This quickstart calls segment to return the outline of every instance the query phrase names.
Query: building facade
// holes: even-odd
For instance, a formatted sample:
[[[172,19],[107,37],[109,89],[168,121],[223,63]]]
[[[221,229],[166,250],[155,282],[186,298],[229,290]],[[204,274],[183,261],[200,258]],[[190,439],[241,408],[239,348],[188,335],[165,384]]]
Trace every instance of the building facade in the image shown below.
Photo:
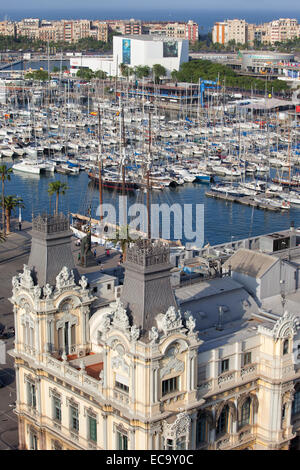
[[[223,22],[215,22],[212,32],[212,37],[213,43],[218,43],[224,45],[233,40],[238,44],[247,44],[252,45],[256,42],[266,44],[274,44],[277,42],[285,42],[300,37],[300,26],[298,23],[297,19],[283,18],[259,25],[251,24],[239,19],[227,20]]]
[[[239,279],[229,276],[175,289],[171,287],[170,278],[169,247],[159,242],[139,241],[128,249],[121,295],[102,303],[100,307],[93,308],[94,298],[86,277],[78,275],[71,255],[68,222],[63,216],[34,218],[31,254],[23,272],[13,278],[11,301],[14,307],[15,327],[15,349],[9,353],[15,358],[17,397],[15,410],[19,423],[19,449],[96,449],[100,450],[157,449],[287,449],[292,445],[297,448],[300,429],[300,323],[297,314],[289,313],[283,304],[280,313],[262,309],[258,299],[243,284],[246,255],[248,266],[248,278],[263,280],[270,290],[269,269],[277,269],[277,261],[258,256],[254,261],[248,251],[232,259],[232,272],[241,274]]]

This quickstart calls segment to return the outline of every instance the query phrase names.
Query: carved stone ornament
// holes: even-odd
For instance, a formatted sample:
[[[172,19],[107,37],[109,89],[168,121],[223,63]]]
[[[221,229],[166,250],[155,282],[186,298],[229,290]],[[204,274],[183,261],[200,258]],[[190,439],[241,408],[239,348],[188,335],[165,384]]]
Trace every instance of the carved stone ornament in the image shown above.
[[[119,356],[115,356],[111,361],[111,365],[112,369],[122,369],[128,376],[129,374],[129,367],[126,363],[123,357]]]
[[[70,326],[77,325],[78,325],[78,318],[74,315],[73,315],[69,312],[65,312],[61,319],[56,322],[56,328],[57,330],[60,328],[64,327],[65,323],[69,323]]]
[[[52,294],[53,290],[53,287],[51,286],[47,283],[43,289],[43,294],[46,299],[49,299]]]
[[[74,275],[73,271],[64,266],[56,278],[56,287],[59,291],[60,290],[64,288],[72,286],[75,284]]]
[[[112,322],[113,326],[122,330],[128,330],[130,326],[129,323],[129,319],[126,311],[121,301],[119,299],[116,304],[116,308],[112,314]]]
[[[20,287],[20,283],[19,276],[14,276],[12,279],[12,283],[13,291],[17,290]]]
[[[285,311],[283,315],[275,324],[272,331],[273,335],[273,338],[276,340],[286,338],[295,335],[297,331],[300,327],[300,322],[298,318],[294,315],[286,311]]]
[[[158,341],[159,337],[159,334],[157,328],[153,326],[149,332],[149,333],[150,344],[154,344]]]
[[[140,336],[140,328],[139,328],[135,325],[134,324],[131,328],[130,333],[130,339],[134,342],[138,340]]]
[[[181,313],[179,309],[178,308],[177,312],[174,306],[170,306],[167,311],[163,317],[161,325],[165,335],[166,334],[174,330],[179,329],[183,327],[181,315]]]
[[[180,373],[184,371],[184,363],[181,361],[176,357],[176,353],[178,352],[178,348],[171,348],[167,355],[168,355],[169,359],[165,366],[160,370],[160,375],[162,379],[164,376],[169,375],[172,371],[173,370]]]
[[[169,424],[165,421],[163,423],[163,435],[165,439],[176,439],[182,436],[188,436],[190,431],[191,421],[191,419],[189,415],[185,412],[178,414],[176,419],[173,423]]]
[[[20,273],[19,275],[20,285],[25,288],[30,289],[34,286],[34,282],[32,277],[30,268],[26,265],[24,263],[23,268],[23,273]]]
[[[82,290],[86,290],[88,284],[88,280],[86,276],[83,275],[83,277],[82,275],[79,281],[79,285],[80,285]]]
[[[33,291],[33,296],[35,300],[36,300],[40,299],[42,290],[39,286],[34,286]]]
[[[102,316],[101,323],[98,328],[98,335],[100,341],[102,334],[107,332],[110,329],[111,325],[111,317],[110,313],[106,313]]]
[[[186,324],[186,328],[188,329],[188,333],[189,335],[194,333],[194,330],[196,326],[196,321],[194,317],[191,314],[187,313],[186,316],[187,317]]]

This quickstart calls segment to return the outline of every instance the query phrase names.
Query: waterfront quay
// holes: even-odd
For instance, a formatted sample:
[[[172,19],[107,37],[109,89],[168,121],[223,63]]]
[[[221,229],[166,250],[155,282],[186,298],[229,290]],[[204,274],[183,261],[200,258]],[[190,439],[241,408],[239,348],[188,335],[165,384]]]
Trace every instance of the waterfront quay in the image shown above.
[[[206,197],[209,197],[218,199],[229,202],[233,202],[248,206],[254,207],[258,209],[273,211],[277,212],[283,209],[280,207],[273,206],[268,203],[255,200],[255,198],[248,196],[233,196],[229,194],[224,193],[220,193],[211,190],[205,193]],[[266,194],[262,194],[260,197],[265,198],[269,196]]]

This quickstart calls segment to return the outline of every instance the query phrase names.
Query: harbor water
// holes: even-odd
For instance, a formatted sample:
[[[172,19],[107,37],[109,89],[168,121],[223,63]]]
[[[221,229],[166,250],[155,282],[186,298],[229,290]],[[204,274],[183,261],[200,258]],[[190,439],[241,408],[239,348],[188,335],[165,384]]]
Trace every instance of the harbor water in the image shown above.
[[[278,231],[288,228],[293,220],[296,226],[300,226],[300,209],[292,206],[289,211],[282,211],[274,212],[255,208],[211,198],[205,196],[205,192],[209,190],[209,184],[190,183],[161,191],[151,191],[151,202],[157,204],[165,203],[170,206],[174,204],[191,204],[195,215],[195,204],[204,204],[204,243],[212,245]],[[91,184],[86,172],[81,172],[76,176],[57,174],[49,176],[43,175],[33,175],[15,172],[9,181],[5,183],[5,194],[13,194],[23,198],[25,207],[22,211],[23,220],[31,220],[33,215],[50,211],[50,205],[48,193],[48,186],[51,181],[60,180],[67,183],[69,188],[64,196],[59,197],[59,210],[65,213],[71,212],[87,215],[90,207],[92,217],[96,219],[96,212],[99,201],[99,190]],[[103,190],[103,202],[114,204],[117,212],[120,193]],[[128,195],[128,205],[137,202],[144,202],[146,197],[143,191],[138,191],[133,195]],[[6,161],[2,160],[8,167],[12,166],[12,159]],[[55,196],[52,200],[52,212],[55,205]],[[188,242],[183,235],[182,244]],[[171,228],[171,239],[173,234]]]

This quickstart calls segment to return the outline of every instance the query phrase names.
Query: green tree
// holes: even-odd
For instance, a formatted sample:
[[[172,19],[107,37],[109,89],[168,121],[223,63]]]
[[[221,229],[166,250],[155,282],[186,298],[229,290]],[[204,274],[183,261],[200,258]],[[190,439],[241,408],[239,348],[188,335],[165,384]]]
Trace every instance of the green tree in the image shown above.
[[[49,183],[48,188],[48,192],[50,197],[50,201],[51,203],[51,198],[55,193],[56,197],[56,207],[55,214],[58,214],[58,207],[59,199],[59,195],[65,195],[66,192],[69,188],[66,183],[62,183],[60,180]]]
[[[25,73],[25,79],[31,79],[39,81],[45,81],[49,79],[49,76],[47,71],[43,70],[38,70],[30,72],[29,71],[26,75]]]
[[[127,65],[123,63],[121,63],[119,67],[122,75],[124,77],[128,77],[134,73],[134,72],[133,68],[132,68]]]
[[[177,82],[178,81],[177,74],[177,70],[174,69],[171,73],[171,77],[174,82]]]
[[[1,165],[0,168],[0,175],[2,187],[2,229],[4,237],[6,235],[5,220],[5,206],[4,189],[4,185],[5,181],[10,181],[12,172],[13,172],[12,168],[7,168],[7,166],[5,165]]]
[[[154,64],[152,68],[154,76],[154,80],[156,84],[160,83],[160,81],[161,77],[166,75],[166,69],[160,64]]]
[[[107,77],[107,73],[101,70],[98,70],[94,73],[94,77],[100,79],[106,79]]]
[[[123,258],[123,263],[126,259],[126,255],[127,249],[130,243],[132,243],[136,242],[136,239],[131,238],[130,235],[130,230],[128,225],[126,225],[116,229],[115,237],[107,240],[114,244],[114,246],[119,245],[121,249]]]
[[[94,73],[91,69],[87,68],[81,68],[77,71],[76,76],[81,79],[89,81],[93,78],[94,78]]]
[[[23,208],[25,207],[23,201],[23,199],[14,195],[7,195],[9,196],[5,196],[4,201],[5,212],[6,220],[6,233],[10,235],[10,229],[11,213],[16,210],[15,209],[19,207]]]
[[[144,77],[148,77],[150,74],[151,70],[149,66],[144,66],[140,65],[135,67],[134,72],[136,76],[138,79],[142,79]]]

